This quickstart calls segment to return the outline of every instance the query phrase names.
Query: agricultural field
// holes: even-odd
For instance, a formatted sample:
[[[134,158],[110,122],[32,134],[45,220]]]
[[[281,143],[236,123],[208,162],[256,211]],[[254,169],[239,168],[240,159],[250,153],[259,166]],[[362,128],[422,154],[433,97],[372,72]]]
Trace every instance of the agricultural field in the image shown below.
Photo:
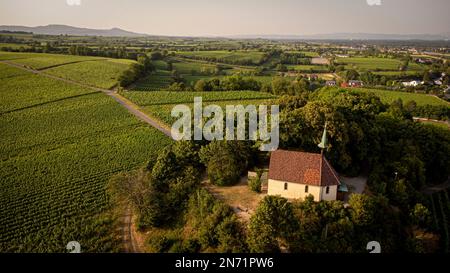
[[[450,200],[449,198],[450,194],[450,190],[446,189],[448,190],[441,191],[430,196],[430,200],[432,213],[433,217],[433,224],[436,230],[440,233],[442,240],[441,239],[442,244],[441,245],[443,252],[448,253],[450,252],[450,229],[449,231],[450,223]]]
[[[446,106],[450,107],[450,103],[431,95],[413,93],[394,91],[376,89],[354,88],[349,89],[343,89],[345,90],[359,92],[373,93],[379,97],[383,103],[390,104],[396,100],[401,99],[405,104],[409,101],[414,101],[420,106],[425,105],[442,106]]]
[[[187,51],[183,52],[177,52],[177,55],[184,57],[195,59],[227,63],[236,64],[234,63],[247,62],[253,64],[259,64],[264,56],[264,53],[256,51]]]
[[[2,140],[0,144],[0,230],[0,252],[64,252],[67,242],[75,240],[81,243],[84,252],[102,252],[117,251],[116,239],[113,235],[113,219],[105,213],[109,203],[105,190],[107,182],[112,175],[141,167],[157,155],[159,149],[169,144],[170,140],[161,133],[139,121],[111,98],[101,93],[29,73],[25,74],[16,68],[6,68],[1,64],[0,69],[0,136]]]
[[[321,72],[327,72],[328,70],[327,66],[321,65],[287,65],[288,70],[293,70],[301,72],[308,72],[312,71]]]
[[[156,91],[168,88],[169,86],[172,82],[171,73],[168,71],[161,70],[157,70],[156,72],[144,78],[137,81],[133,86],[132,90],[143,91]]]
[[[251,91],[231,91],[209,92],[174,92],[162,91],[148,92],[126,91],[121,94],[141,107],[146,111],[146,112],[167,124],[170,124],[177,119],[171,117],[171,109],[177,104],[184,104],[192,107],[193,105],[194,97],[202,97],[202,99],[204,106],[212,104],[215,104],[223,107],[227,105],[243,105],[254,104],[258,105],[268,103],[271,99],[275,99],[276,97],[267,93]]]
[[[216,66],[214,65],[196,62],[174,62],[173,65],[173,69],[177,71],[178,73],[183,74],[199,74],[201,73],[210,74],[214,73]]]
[[[9,54],[2,52],[0,54],[0,60],[14,60],[14,62],[37,70],[42,70],[62,65],[81,62],[88,61],[101,60],[105,60],[105,58],[96,57],[78,56],[64,55],[52,54],[30,53],[15,53]]]
[[[345,69],[355,69],[361,71],[373,70],[377,70],[384,71],[382,70],[393,71],[398,70],[402,64],[401,60],[385,58],[371,57],[367,58],[361,57],[352,57],[348,58],[337,58],[336,61],[339,64],[345,64]]]
[[[104,59],[106,60],[87,61],[63,65],[48,69],[45,70],[45,73],[57,76],[63,78],[69,79],[85,83],[97,87],[109,89],[117,85],[119,76],[126,70],[128,69],[131,64],[136,62],[131,60],[122,60],[119,62],[116,60],[112,60]]]
[[[408,70],[406,71],[377,71],[373,72],[373,74],[383,76],[412,76],[423,77],[423,73],[422,71]]]
[[[21,44],[7,43],[0,43],[0,49],[3,48],[7,48],[18,49],[22,48],[27,49],[25,48],[30,48],[30,46],[25,44]]]

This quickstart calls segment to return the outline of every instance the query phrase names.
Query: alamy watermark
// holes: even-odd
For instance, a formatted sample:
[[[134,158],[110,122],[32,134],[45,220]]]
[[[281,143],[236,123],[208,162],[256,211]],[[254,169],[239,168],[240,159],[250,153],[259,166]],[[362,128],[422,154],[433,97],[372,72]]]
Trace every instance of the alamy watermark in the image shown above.
[[[366,0],[367,4],[370,6],[380,6],[382,4],[382,0]]]
[[[244,107],[243,105],[227,105],[224,113],[222,108],[217,105],[209,105],[203,108],[203,102],[201,97],[195,97],[193,111],[186,105],[176,105],[171,112],[172,117],[179,118],[173,125],[171,130],[172,138],[176,140],[206,140],[210,141],[215,140],[242,140],[261,141],[260,151],[273,151],[277,150],[279,143],[279,105],[270,105],[270,114],[267,105],[248,105]],[[207,121],[203,121],[206,117]]]
[[[67,5],[72,6],[80,6],[81,4],[81,0],[66,0]]]

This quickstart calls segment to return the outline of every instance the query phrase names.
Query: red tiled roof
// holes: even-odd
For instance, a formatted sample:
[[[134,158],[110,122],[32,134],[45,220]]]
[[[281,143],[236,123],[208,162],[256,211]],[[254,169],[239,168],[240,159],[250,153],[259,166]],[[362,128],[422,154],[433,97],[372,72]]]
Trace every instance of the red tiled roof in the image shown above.
[[[340,183],[336,172],[326,159],[319,154],[300,152],[293,151],[277,150],[271,154],[268,179],[318,186],[324,186],[339,185]]]

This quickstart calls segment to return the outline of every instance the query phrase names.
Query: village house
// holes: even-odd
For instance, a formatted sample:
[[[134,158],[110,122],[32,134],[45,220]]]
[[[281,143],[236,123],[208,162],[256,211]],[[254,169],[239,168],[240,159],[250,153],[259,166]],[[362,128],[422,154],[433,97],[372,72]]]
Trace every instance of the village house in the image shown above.
[[[327,81],[326,82],[326,86],[336,86],[337,85],[336,82],[337,81],[331,80]]]
[[[341,85],[341,87],[345,88],[350,87],[363,87],[364,85],[365,84],[361,81],[357,80],[351,80],[347,82],[343,82]]]
[[[402,85],[406,87],[416,87],[421,84],[422,84],[422,82],[417,80],[413,80],[413,81],[402,82]]]

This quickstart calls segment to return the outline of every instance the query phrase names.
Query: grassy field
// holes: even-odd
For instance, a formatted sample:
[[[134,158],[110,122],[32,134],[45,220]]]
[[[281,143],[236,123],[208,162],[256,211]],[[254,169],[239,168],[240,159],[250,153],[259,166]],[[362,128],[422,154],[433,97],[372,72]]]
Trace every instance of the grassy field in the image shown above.
[[[171,111],[174,106],[178,104],[184,104],[193,107],[194,97],[202,97],[203,103],[204,106],[212,104],[218,105],[224,108],[227,105],[244,105],[253,104],[257,105],[264,104],[277,97],[267,93],[248,91],[204,92],[173,92],[163,91],[147,92],[127,91],[121,94],[143,108],[146,112],[167,124],[171,124],[177,119],[171,117]]]
[[[81,243],[83,252],[100,252],[116,250],[115,240],[112,236],[112,219],[102,214],[108,207],[108,199],[105,191],[106,183],[113,174],[142,166],[157,155],[158,150],[171,142],[161,133],[140,122],[112,99],[104,94],[32,74],[24,75],[23,71],[12,68],[6,68],[2,65],[0,69],[0,123],[1,131],[0,158],[0,252],[65,252],[66,243],[74,240]]]

